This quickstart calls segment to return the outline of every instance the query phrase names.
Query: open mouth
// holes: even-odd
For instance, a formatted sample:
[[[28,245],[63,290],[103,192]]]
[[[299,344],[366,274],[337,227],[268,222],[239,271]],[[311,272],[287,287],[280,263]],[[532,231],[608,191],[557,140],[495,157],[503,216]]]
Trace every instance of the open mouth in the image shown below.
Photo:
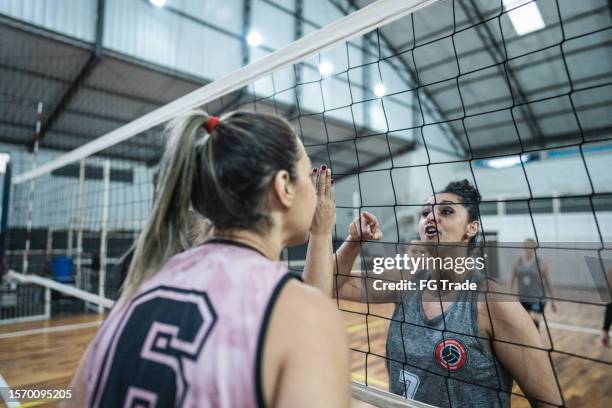
[[[425,235],[429,238],[435,238],[438,236],[438,232],[437,228],[433,225],[428,225],[430,226],[426,226],[425,231]]]

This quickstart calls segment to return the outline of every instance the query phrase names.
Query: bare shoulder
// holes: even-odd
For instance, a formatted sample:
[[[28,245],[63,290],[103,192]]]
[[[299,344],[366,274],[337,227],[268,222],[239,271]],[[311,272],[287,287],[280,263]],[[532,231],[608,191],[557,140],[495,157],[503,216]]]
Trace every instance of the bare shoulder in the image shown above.
[[[345,326],[334,302],[328,298],[320,291],[301,282],[296,279],[292,279],[285,284],[278,296],[272,315],[269,336],[266,343],[271,345],[280,361],[287,356],[292,355],[295,350],[312,348],[316,344],[328,341],[336,342],[345,335]],[[325,336],[320,335],[325,332]]]
[[[286,286],[278,300],[275,315],[276,323],[275,327],[281,332],[285,343],[279,346],[290,354],[294,349],[311,350],[336,350],[346,344],[346,331],[345,324],[334,300],[328,298],[319,290],[296,280],[291,280]],[[284,348],[289,345],[289,349]]]
[[[300,407],[323,406],[348,407],[350,403],[349,349],[346,339],[345,326],[334,302],[317,289],[308,286],[296,280],[287,282],[278,299],[278,303],[275,309],[269,340],[266,341],[266,350],[271,351],[265,359],[271,364],[264,367],[264,375],[266,399],[271,405]]]
[[[279,299],[279,311],[283,314],[287,314],[290,318],[289,325],[304,326],[316,326],[322,329],[326,326],[339,326],[343,328],[342,320],[336,306],[335,301],[327,297],[319,290],[296,280],[288,282]]]

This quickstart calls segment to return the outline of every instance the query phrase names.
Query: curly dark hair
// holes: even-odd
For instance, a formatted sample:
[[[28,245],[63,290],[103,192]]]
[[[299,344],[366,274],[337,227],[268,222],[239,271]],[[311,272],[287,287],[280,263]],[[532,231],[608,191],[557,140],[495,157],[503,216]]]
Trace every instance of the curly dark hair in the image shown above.
[[[461,197],[461,202],[468,212],[469,221],[479,221],[479,203],[481,202],[482,198],[477,188],[470,183],[467,179],[450,182],[440,193],[451,193]],[[470,248],[473,249],[477,239],[477,235],[476,235],[469,240]]]
[[[440,193],[452,193],[462,198],[462,204],[468,211],[470,221],[474,221],[479,219],[479,204],[482,198],[479,192],[467,179],[462,179],[464,180],[450,182]]]

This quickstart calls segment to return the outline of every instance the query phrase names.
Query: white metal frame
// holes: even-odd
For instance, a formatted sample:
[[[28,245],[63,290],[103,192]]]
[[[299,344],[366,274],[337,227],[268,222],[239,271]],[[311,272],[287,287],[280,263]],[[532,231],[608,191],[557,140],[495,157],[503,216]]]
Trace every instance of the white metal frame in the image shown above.
[[[27,209],[27,219],[25,249],[23,254],[22,265],[23,274],[28,272],[29,260],[28,258],[31,244],[31,234],[33,219],[33,206],[35,187],[35,179],[31,179],[28,192]],[[37,167],[38,155],[40,139],[40,133],[42,124],[43,102],[38,102],[37,109],[37,114],[35,126],[35,136],[33,154],[32,167],[31,171],[35,171]]]
[[[55,290],[65,294],[77,297],[85,301],[99,304],[108,309],[112,308],[115,302],[111,299],[101,298],[100,296],[84,291],[73,286],[60,283],[53,280],[34,275],[26,275],[10,270],[8,273],[8,277],[23,283],[34,283],[43,286],[48,290]]]
[[[352,396],[356,399],[375,406],[390,408],[436,408],[436,407],[420,402],[403,397],[359,383],[353,382],[352,385]]]
[[[110,194],[110,174],[111,164],[110,160],[104,160],[103,181],[103,200],[102,211],[101,228],[100,251],[100,266],[98,282],[98,294],[101,298],[105,298],[105,287],[107,259],[108,218]],[[102,314],[104,310],[103,306],[98,306],[98,313]]]
[[[80,160],[79,175],[79,179],[77,199],[77,237],[75,267],[75,280],[78,285],[81,281],[82,264],[83,242],[83,231],[85,220],[84,210],[85,182],[85,170],[86,166],[85,159]]]

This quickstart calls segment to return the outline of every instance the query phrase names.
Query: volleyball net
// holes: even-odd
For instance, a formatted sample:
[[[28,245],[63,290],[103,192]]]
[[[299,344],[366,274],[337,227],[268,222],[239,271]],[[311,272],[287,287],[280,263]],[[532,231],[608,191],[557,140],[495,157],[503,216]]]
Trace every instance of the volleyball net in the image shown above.
[[[612,143],[612,22],[606,1],[575,2],[564,0],[483,2],[475,0],[407,1],[381,0],[359,9],[354,1],[329,1],[344,17],[272,53],[253,49],[250,64],[67,153],[45,150],[12,158],[14,173],[4,261],[18,276],[41,275],[103,298],[116,299],[122,282],[121,258],[133,243],[151,208],[157,167],[166,140],[162,129],[171,117],[199,106],[213,114],[239,109],[280,114],[290,121],[314,164],[326,163],[336,181],[337,224],[333,235],[336,248],[344,241],[350,222],[364,210],[375,214],[381,222],[384,240],[365,243],[354,269],[371,280],[372,258],[398,253],[398,246],[414,242],[421,209],[425,200],[455,180],[466,179],[479,190],[480,242],[489,255],[489,275],[504,284],[510,281],[512,262],[521,256],[524,238],[533,238],[537,257],[548,261],[555,293],[541,291],[536,300],[554,302],[567,316],[579,309],[580,323],[544,313],[541,332],[564,405],[569,402],[567,364],[576,370],[600,367],[609,372],[612,357],[599,349],[583,347],[600,334],[605,304],[610,302],[610,283],[605,273],[612,261],[612,179],[608,172]],[[337,301],[346,318],[353,361],[353,379],[370,387],[388,391],[388,358],[385,345],[394,305]],[[289,248],[282,256],[291,270],[302,270],[306,247]],[[511,396],[526,403],[523,393],[516,387]],[[439,375],[453,382],[456,374],[446,371]],[[417,363],[402,361],[408,367],[419,368]]]

